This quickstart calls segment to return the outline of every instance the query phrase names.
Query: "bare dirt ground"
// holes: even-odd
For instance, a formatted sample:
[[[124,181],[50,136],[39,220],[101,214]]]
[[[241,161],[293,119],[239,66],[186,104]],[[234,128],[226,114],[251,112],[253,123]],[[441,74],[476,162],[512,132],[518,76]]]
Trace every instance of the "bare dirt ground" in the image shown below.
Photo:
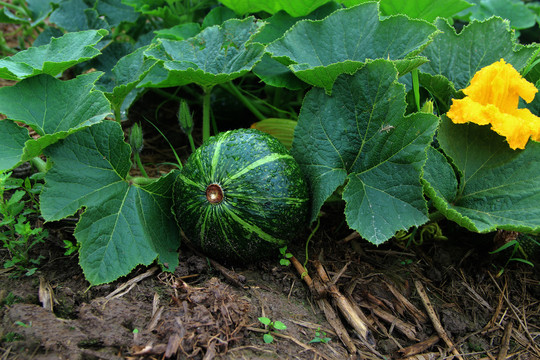
[[[182,247],[180,253],[180,266],[172,273],[162,272],[156,267],[136,269],[132,274],[111,284],[89,287],[78,265],[76,256],[65,257],[57,236],[70,236],[65,224],[49,224],[52,241],[39,250],[48,259],[34,276],[11,278],[9,270],[0,274],[0,359],[7,359],[237,359],[396,359],[540,359],[540,270],[523,264],[509,265],[499,277],[495,276],[507,259],[488,255],[493,246],[491,233],[483,236],[469,234],[449,224],[442,231],[449,237],[448,241],[426,241],[420,245],[405,246],[394,241],[377,248],[361,240],[342,241],[351,232],[339,224],[339,208],[327,208],[321,227],[309,244],[308,275],[324,291],[313,293],[293,266],[281,266],[277,259],[235,268],[225,268]],[[273,331],[274,343],[266,344],[262,338],[267,329],[256,319],[262,316],[285,323],[287,329]],[[319,304],[330,304],[347,333],[340,337]],[[355,314],[361,317],[368,329],[368,338],[364,338],[347,318]],[[304,247],[300,242],[289,249],[303,262]],[[340,296],[351,305],[354,313],[347,314],[340,310]],[[317,266],[326,270],[330,280],[325,282],[317,273]],[[331,338],[328,342],[310,342],[317,339]]]

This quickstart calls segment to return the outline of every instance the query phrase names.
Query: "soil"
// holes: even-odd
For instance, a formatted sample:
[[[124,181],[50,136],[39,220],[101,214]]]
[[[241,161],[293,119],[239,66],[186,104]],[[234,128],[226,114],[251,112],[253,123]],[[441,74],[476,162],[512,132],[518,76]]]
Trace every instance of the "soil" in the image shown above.
[[[395,241],[376,247],[358,238],[348,241],[342,240],[352,232],[341,225],[338,206],[326,208],[321,227],[309,243],[308,273],[313,280],[317,279],[315,265],[323,265],[333,282],[324,284],[328,290],[335,283],[340,294],[347,298],[364,317],[374,342],[364,340],[346,320],[344,312],[340,317],[357,351],[353,353],[342,341],[319,307],[321,298],[311,291],[294,267],[280,265],[277,258],[241,267],[223,267],[183,246],[180,250],[180,265],[173,273],[161,271],[157,266],[137,269],[127,277],[110,284],[89,287],[74,256],[65,256],[58,237],[70,236],[62,222],[47,224],[52,241],[38,249],[47,259],[33,276],[13,277],[9,270],[0,274],[0,317],[1,359],[213,359],[392,359],[396,358],[441,359],[457,358],[468,359],[540,359],[540,268],[518,263],[506,266],[499,276],[499,271],[505,264],[505,256],[495,257],[489,253],[493,246],[492,233],[484,236],[467,233],[451,224],[443,224],[443,232],[450,240],[426,240],[421,245],[405,244]],[[274,341],[268,344],[262,340],[267,330],[257,319],[262,316],[285,323],[288,329],[271,331]],[[303,263],[304,244],[300,241],[288,248]],[[421,296],[422,288],[436,320],[432,320]],[[328,302],[337,309],[332,293],[327,293]],[[329,338],[328,342],[311,342],[317,339]],[[436,318],[440,320],[441,329],[437,331]]]

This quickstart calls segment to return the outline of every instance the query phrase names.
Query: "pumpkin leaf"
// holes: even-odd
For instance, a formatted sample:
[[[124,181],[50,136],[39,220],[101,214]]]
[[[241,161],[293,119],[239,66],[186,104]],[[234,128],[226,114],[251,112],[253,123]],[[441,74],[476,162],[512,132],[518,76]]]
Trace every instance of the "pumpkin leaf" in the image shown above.
[[[30,24],[29,20],[23,17],[18,16],[9,10],[8,8],[4,6],[0,11],[0,23],[4,23],[25,24]]]
[[[449,79],[454,85],[456,89],[462,89],[468,86],[469,82],[478,70],[503,58],[506,62],[511,64],[519,71],[524,68],[530,58],[538,48],[538,45],[523,46],[516,43],[507,22],[499,18],[491,18],[482,22],[474,21],[466,27],[458,34],[446,20],[440,18],[435,22],[440,32],[435,35],[432,42],[428,45],[422,53],[430,61],[420,66],[420,71],[434,75],[441,75]]]
[[[329,92],[335,79],[342,73],[352,74],[361,67],[370,59],[382,58],[394,61],[401,75],[411,69],[411,62],[418,66],[427,60],[416,56],[428,42],[430,37],[436,30],[434,26],[422,20],[412,20],[405,16],[395,16],[380,20],[377,3],[370,2],[347,9],[338,10],[322,20],[316,21],[302,21],[293,26],[283,37],[268,45],[267,50],[272,57],[289,66],[293,73],[308,84],[325,88]],[[394,29],[401,29],[397,33]],[[354,32],[348,31],[355,28]]]
[[[276,40],[281,37],[298,21],[307,19],[314,20],[319,20],[326,17],[339,8],[338,4],[331,2],[320,7],[305,17],[294,17],[282,11],[281,11],[264,20],[266,24],[253,38],[253,42],[259,42],[266,45]],[[267,84],[276,87],[284,87],[290,90],[298,90],[303,88],[307,85],[294,75],[289,68],[285,65],[265,54],[262,59],[253,69],[253,73]]]
[[[468,0],[473,6],[460,14],[460,18],[470,21],[473,20],[485,20],[493,16],[499,16],[506,19],[510,22],[510,26],[515,29],[525,29],[534,26],[536,22],[536,17],[533,11],[521,0]],[[468,14],[465,16],[462,14]]]
[[[422,19],[432,23],[437,17],[444,18],[450,18],[460,12],[472,6],[470,3],[464,0],[447,0],[443,1],[429,0],[416,0],[412,1],[392,0],[381,0],[380,3],[381,14],[385,16],[400,14],[406,15],[412,18]]]
[[[437,118],[431,114],[419,113],[405,116],[405,87],[397,82],[397,71],[392,61],[376,60],[367,64],[353,75],[342,75],[337,78],[330,96],[321,88],[311,89],[305,98],[293,139],[292,152],[308,178],[312,193],[312,204],[311,221],[316,219],[323,204],[338,188],[343,187],[343,198],[346,203],[345,214],[348,225],[371,243],[380,244],[393,236],[396,231],[423,224],[427,221],[427,209],[420,180],[421,169],[426,159],[426,152],[437,126]]]
[[[47,74],[52,76],[56,76],[72,66],[95,57],[101,53],[95,46],[104,36],[108,34],[108,30],[93,30],[70,33],[66,34],[59,38],[53,38],[49,44],[36,47],[32,47],[24,51],[19,52],[13,56],[0,59],[0,78],[11,80],[19,80],[40,74]]]
[[[25,141],[30,140],[28,130],[15,124],[15,123],[9,120],[2,120],[0,123],[0,173],[6,170],[11,169],[21,163]]]
[[[331,1],[332,0],[297,0],[293,1],[281,0],[220,0],[220,2],[238,14],[241,15],[263,11],[272,14],[274,14],[282,10],[294,17],[299,17],[307,15],[322,5]]]
[[[62,81],[48,75],[38,75],[21,81],[13,86],[0,88],[0,113],[4,114],[11,120],[18,121],[28,125],[41,136],[36,139],[28,139],[23,145],[19,136],[16,143],[24,146],[19,149],[23,152],[20,162],[25,161],[42,153],[44,148],[69,135],[83,128],[102,121],[110,114],[110,105],[103,93],[94,89],[94,84],[102,73],[94,72],[66,81]],[[13,141],[8,139],[9,134],[1,132],[0,137],[3,141]],[[20,99],[25,99],[24,107],[20,105]]]
[[[111,73],[113,81],[111,90],[105,92],[105,95],[112,105],[113,109],[120,109],[122,113],[126,113],[127,109],[138,93],[144,89],[136,88],[140,82],[150,71],[156,64],[156,60],[144,57],[144,53],[148,47],[141,47],[120,59],[113,68]],[[125,101],[129,96],[129,101]]]
[[[444,207],[444,202],[448,203],[454,200],[457,194],[458,186],[456,175],[452,166],[441,152],[430,146],[427,150],[427,160],[423,170],[423,177],[424,189],[426,193],[435,204],[435,208]]]
[[[450,157],[459,171],[459,187],[455,196],[445,189],[448,185],[439,181],[441,177],[433,174],[434,167],[439,167],[428,161],[426,180],[433,191],[430,195],[435,199],[434,204],[443,215],[469,230],[483,233],[501,229],[523,232],[532,232],[540,230],[540,158],[540,144],[531,140],[524,150],[511,150],[504,139],[486,126],[481,126],[474,124],[454,124],[444,116],[438,135],[438,139],[442,149]],[[450,175],[449,171],[445,170],[446,175]]]
[[[232,19],[236,17],[234,12],[228,8],[224,7],[216,7],[209,11],[209,12],[204,18],[202,24],[202,28],[204,28],[216,25],[220,25],[227,20]]]
[[[127,274],[138,264],[149,265],[156,259],[165,268],[174,269],[178,263],[177,249],[179,236],[177,227],[170,211],[172,186],[177,172],[173,172],[146,186],[139,186],[132,184],[126,180],[131,164],[130,157],[131,153],[130,146],[124,142],[124,136],[119,123],[106,121],[78,132],[47,148],[45,152],[54,166],[46,173],[44,186],[41,196],[41,212],[46,221],[55,221],[72,215],[80,209],[85,209],[75,230],[74,234],[80,244],[79,261],[87,280],[94,285],[109,282]]]
[[[433,75],[425,73],[419,72],[419,81],[422,87],[426,89],[437,101],[438,107],[439,105],[438,112],[439,114],[446,113],[449,109],[453,98],[457,98],[458,93],[451,82],[445,77],[441,75]]]
[[[145,52],[145,56],[160,61],[160,66],[155,66],[142,81],[139,86],[152,87],[165,87],[178,86],[195,83],[205,87],[209,87],[226,82],[241,76],[251,70],[256,63],[261,59],[264,53],[264,45],[250,42],[251,37],[259,31],[263,23],[252,17],[243,20],[233,19],[226,21],[220,26],[212,26],[205,29],[194,37],[180,41],[165,39],[160,39],[158,45],[150,48]]]
[[[115,27],[125,22],[130,23],[135,23],[139,17],[139,14],[131,7],[125,4],[120,0],[99,0],[95,5],[97,10],[99,14],[105,17],[107,21],[110,26]]]
[[[110,31],[110,26],[105,19],[105,17],[100,15],[94,7],[87,4],[82,0],[72,0],[68,1],[61,1],[56,9],[51,14],[48,20],[66,31],[73,32],[91,29],[106,29]]]

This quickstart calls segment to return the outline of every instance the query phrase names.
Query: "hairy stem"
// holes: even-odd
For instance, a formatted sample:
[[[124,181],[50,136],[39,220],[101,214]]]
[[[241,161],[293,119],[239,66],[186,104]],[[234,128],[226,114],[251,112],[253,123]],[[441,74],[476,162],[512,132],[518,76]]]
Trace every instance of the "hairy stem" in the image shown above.
[[[266,116],[262,114],[256,106],[246,97],[242,93],[232,82],[230,82],[221,85],[224,89],[233,95],[249,110],[253,113],[255,117],[260,120],[265,120]]]
[[[212,89],[212,86],[208,87],[204,87],[203,89],[204,93],[203,98],[203,119],[202,130],[203,142],[205,142],[210,136],[210,97]]]

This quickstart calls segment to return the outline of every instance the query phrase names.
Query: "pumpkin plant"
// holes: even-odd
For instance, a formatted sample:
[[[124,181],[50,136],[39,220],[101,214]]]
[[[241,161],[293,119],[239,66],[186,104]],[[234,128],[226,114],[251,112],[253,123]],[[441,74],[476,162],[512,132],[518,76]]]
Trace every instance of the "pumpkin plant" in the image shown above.
[[[46,175],[39,207],[45,221],[56,221],[76,214],[80,217],[74,234],[79,244],[79,262],[90,284],[107,283],[129,273],[136,266],[158,262],[165,271],[177,267],[181,228],[191,243],[213,256],[235,260],[257,258],[283,246],[301,229],[317,219],[325,203],[336,196],[345,202],[344,217],[349,227],[374,244],[381,244],[398,233],[446,217],[469,231],[486,232],[502,229],[534,234],[540,232],[540,149],[537,126],[523,110],[527,107],[533,117],[540,113],[540,102],[534,94],[540,83],[539,44],[520,45],[508,22],[497,16],[480,20],[463,12],[470,4],[462,0],[366,1],[207,1],[182,9],[158,1],[150,5],[138,0],[72,1],[39,7],[36,1],[28,1],[32,23],[3,10],[4,19],[42,30],[31,48],[0,60],[0,77],[15,83],[0,89],[0,112],[7,118],[0,121],[0,171],[8,171],[29,160]],[[132,148],[125,140],[123,125],[132,107],[147,91],[164,94],[181,104],[181,98],[164,89],[181,90],[191,95],[191,110],[196,109],[195,125],[182,125],[201,145],[186,163],[158,178],[132,176]],[[476,73],[502,59],[527,81],[527,104],[515,102],[509,130],[528,120],[528,137],[519,138],[523,146],[516,150],[488,126],[468,123],[480,107],[461,107],[463,118],[456,124],[449,109],[467,94]],[[252,121],[287,118],[295,123],[272,120],[269,129],[278,124],[277,136],[286,140],[290,152],[273,138],[254,130],[225,133],[212,106],[214,97],[228,94],[252,113]],[[453,17],[469,22],[458,34],[452,25]],[[420,111],[427,99],[435,104],[431,111]],[[292,218],[287,224],[280,224],[276,216]],[[494,86],[483,82],[484,90]]]

